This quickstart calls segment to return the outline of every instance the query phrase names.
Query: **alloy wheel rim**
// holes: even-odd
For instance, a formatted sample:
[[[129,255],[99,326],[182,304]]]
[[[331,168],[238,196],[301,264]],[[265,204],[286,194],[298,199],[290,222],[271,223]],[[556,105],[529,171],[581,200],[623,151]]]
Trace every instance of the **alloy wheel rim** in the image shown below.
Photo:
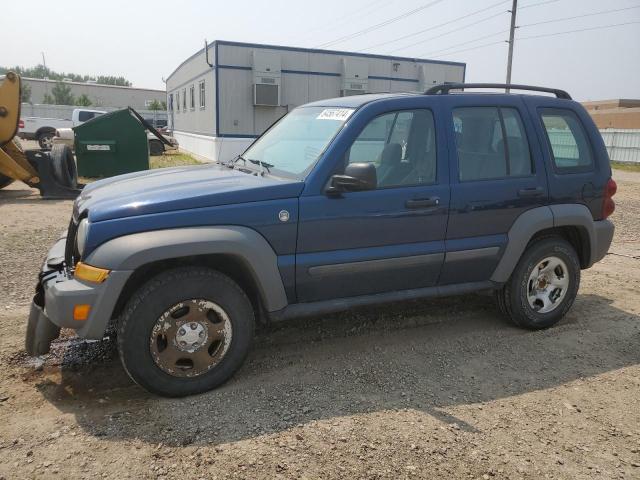
[[[232,326],[229,316],[223,308],[214,302],[201,298],[182,301],[172,306],[161,315],[153,326],[150,337],[150,349],[153,360],[158,367],[167,374],[178,377],[194,377],[204,374],[220,363],[228,351],[232,337]]]
[[[562,302],[566,295],[569,285],[569,275],[566,263],[561,259],[554,256],[550,256],[545,258],[536,265],[531,272],[527,284],[527,297],[529,305],[535,312],[544,314],[551,312],[557,308]]]

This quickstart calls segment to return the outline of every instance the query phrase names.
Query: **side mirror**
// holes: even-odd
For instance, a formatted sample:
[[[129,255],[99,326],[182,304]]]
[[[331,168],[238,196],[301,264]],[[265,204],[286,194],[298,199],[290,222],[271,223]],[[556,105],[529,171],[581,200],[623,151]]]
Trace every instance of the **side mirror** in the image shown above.
[[[354,163],[348,164],[343,175],[332,175],[330,187],[326,190],[328,194],[339,194],[343,192],[356,191],[372,190],[377,188],[377,176],[376,169],[373,163]]]

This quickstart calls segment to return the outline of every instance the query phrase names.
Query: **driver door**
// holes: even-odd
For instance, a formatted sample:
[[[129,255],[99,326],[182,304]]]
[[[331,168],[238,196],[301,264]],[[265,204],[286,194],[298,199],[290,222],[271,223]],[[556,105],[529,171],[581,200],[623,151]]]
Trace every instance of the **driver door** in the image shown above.
[[[342,173],[347,163],[372,162],[376,168],[377,189],[346,192],[338,196],[330,196],[325,193],[300,197],[299,226],[296,260],[296,290],[299,303],[432,286],[436,284],[444,258],[444,241],[448,212],[449,195],[448,170],[442,163],[447,158],[443,139],[438,137],[434,116],[429,108],[389,111],[373,115],[338,162],[341,166],[337,173]]]

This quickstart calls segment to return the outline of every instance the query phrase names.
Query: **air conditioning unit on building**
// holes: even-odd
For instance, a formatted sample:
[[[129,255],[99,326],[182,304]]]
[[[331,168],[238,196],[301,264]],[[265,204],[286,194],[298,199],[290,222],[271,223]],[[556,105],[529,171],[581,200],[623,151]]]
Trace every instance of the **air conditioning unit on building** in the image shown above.
[[[263,50],[254,50],[253,55],[253,94],[255,106],[279,106],[281,102],[281,59],[280,54]]]
[[[369,67],[366,60],[354,58],[344,58],[342,61],[342,79],[341,96],[349,96],[363,94],[368,92],[368,87]]]
[[[421,64],[419,67],[419,90],[424,91],[435,85],[450,83],[456,83],[462,81],[457,76],[457,72],[451,67],[447,65],[435,64]]]

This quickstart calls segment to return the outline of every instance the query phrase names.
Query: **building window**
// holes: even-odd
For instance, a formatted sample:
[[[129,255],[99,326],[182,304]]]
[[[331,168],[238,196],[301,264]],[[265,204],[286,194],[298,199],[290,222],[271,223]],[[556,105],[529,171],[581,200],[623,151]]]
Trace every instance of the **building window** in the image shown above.
[[[176,112],[180,112],[180,95],[179,91],[176,91],[175,95],[176,99]]]
[[[199,82],[199,103],[200,109],[204,109],[206,105],[205,98],[205,81],[203,80]]]
[[[187,112],[187,101],[186,96],[187,98],[186,92],[186,88],[184,88],[182,92],[182,105],[183,111]]]
[[[169,94],[168,97],[168,103],[167,101],[169,111],[173,111],[174,106],[173,105],[173,94]]]
[[[193,110],[195,109],[195,89],[194,85],[191,85],[189,90],[190,100],[190,109]]]

